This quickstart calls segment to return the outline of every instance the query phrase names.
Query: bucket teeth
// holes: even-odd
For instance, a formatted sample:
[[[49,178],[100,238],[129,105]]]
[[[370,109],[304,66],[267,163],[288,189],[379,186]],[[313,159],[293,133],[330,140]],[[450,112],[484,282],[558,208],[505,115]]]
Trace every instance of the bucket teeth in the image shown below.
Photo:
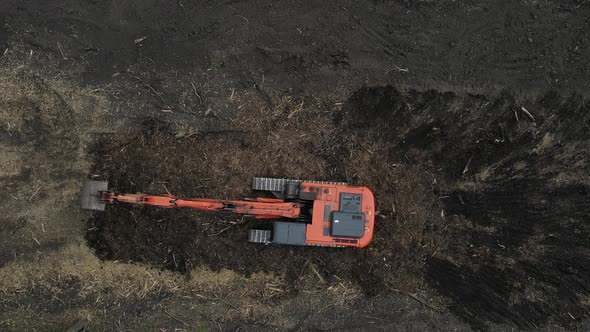
[[[86,210],[105,211],[105,203],[100,201],[100,192],[108,190],[108,181],[96,181],[88,179],[84,181],[80,196],[80,207]]]

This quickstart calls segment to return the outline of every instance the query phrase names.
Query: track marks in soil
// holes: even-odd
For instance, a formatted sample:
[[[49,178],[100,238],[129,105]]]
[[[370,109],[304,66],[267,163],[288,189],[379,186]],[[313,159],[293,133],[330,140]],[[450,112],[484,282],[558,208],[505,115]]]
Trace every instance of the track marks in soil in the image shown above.
[[[454,242],[434,258],[428,260],[428,280],[442,293],[453,299],[458,304],[451,309],[478,328],[483,328],[488,321],[499,323],[510,321],[524,328],[535,328],[550,322],[570,327],[587,315],[590,309],[582,299],[587,297],[590,291],[587,280],[590,269],[590,229],[587,222],[590,215],[590,201],[588,181],[588,150],[575,148],[589,143],[590,133],[586,125],[588,118],[588,103],[575,96],[563,99],[554,93],[549,93],[527,104],[528,108],[535,110],[535,123],[523,115],[517,102],[505,95],[497,102],[492,104],[501,115],[495,119],[482,123],[478,130],[469,130],[470,120],[457,118],[455,125],[469,133],[459,141],[448,143],[455,151],[442,149],[445,156],[463,161],[447,169],[447,176],[456,178],[456,189],[448,193],[445,203],[448,214],[453,216],[451,234]],[[556,176],[561,173],[569,173],[568,181],[559,181]],[[458,132],[450,137],[462,137]],[[444,157],[435,153],[436,160]],[[520,120],[515,120],[520,112]]]
[[[453,193],[447,206],[450,214],[458,215],[457,224],[457,245],[451,248],[449,254],[457,264],[436,258],[428,261],[429,277],[441,292],[462,304],[456,311],[476,326],[481,327],[483,321],[502,322],[508,319],[524,328],[534,328],[540,326],[549,318],[564,326],[571,326],[580,318],[588,315],[588,306],[581,300],[590,293],[587,279],[590,272],[590,228],[587,222],[590,212],[590,188],[586,185],[570,185],[550,188],[544,178],[528,178],[492,182],[489,189],[478,191],[461,191]],[[484,295],[475,296],[479,289]],[[445,279],[436,276],[445,275]]]

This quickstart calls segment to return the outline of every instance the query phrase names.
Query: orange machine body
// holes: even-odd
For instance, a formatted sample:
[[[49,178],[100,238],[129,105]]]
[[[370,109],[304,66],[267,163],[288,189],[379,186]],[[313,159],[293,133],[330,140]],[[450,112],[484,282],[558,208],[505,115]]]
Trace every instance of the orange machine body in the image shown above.
[[[273,218],[298,218],[301,208],[299,204],[292,202],[288,202],[278,199],[259,198],[255,200],[221,200],[202,198],[181,198],[170,195],[164,196],[137,194],[116,193],[107,191],[102,193],[101,198],[102,201],[112,203],[127,203],[131,204],[155,206],[165,208],[188,208],[197,210],[214,211],[222,210],[234,212],[238,214],[255,216],[260,219]]]
[[[338,184],[311,182],[300,181],[294,184],[296,194],[285,198],[262,198],[239,200],[223,200],[203,198],[187,198],[177,197],[170,194],[166,195],[127,194],[110,191],[100,191],[98,196],[101,203],[126,203],[138,205],[146,205],[167,208],[186,208],[209,211],[227,211],[262,219],[273,220],[277,237],[281,236],[285,238],[282,243],[300,245],[342,247],[366,247],[373,237],[375,214],[375,203],[373,194],[367,187]],[[255,242],[272,243],[270,232],[264,240]]]
[[[339,246],[365,247],[369,244],[373,236],[375,215],[375,203],[373,194],[367,187],[357,186],[359,187],[316,183],[301,182],[301,193],[312,193],[316,195],[313,201],[312,222],[306,225],[306,245]],[[359,238],[353,238],[339,237],[331,235],[332,219],[333,213],[340,211],[340,198],[343,193],[361,195],[361,213],[364,214],[364,234]]]

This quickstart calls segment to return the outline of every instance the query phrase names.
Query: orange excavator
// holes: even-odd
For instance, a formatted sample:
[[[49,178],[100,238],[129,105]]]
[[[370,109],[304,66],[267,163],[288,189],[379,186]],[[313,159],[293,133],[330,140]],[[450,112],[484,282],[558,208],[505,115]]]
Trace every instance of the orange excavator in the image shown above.
[[[373,236],[375,215],[375,205],[373,193],[365,186],[352,186],[342,182],[329,182],[255,177],[252,184],[252,190],[270,192],[276,197],[238,200],[227,200],[200,198],[186,198],[174,196],[168,192],[167,195],[155,195],[119,193],[108,189],[108,182],[104,181],[85,180],[81,193],[81,205],[82,209],[104,211],[107,204],[119,203],[152,206],[164,208],[185,208],[210,211],[227,211],[259,219],[269,219],[269,229],[250,229],[249,241],[255,243],[339,247],[356,247],[363,248],[369,244]]]

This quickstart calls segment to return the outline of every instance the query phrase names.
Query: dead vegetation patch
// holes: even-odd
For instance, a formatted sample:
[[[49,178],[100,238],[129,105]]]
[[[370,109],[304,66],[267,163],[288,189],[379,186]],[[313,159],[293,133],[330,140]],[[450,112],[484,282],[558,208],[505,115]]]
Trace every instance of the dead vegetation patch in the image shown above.
[[[553,253],[541,249],[536,229],[561,224],[559,216],[569,215],[577,226],[584,228],[572,211],[586,211],[588,205],[580,200],[586,190],[584,186],[551,187],[530,177],[536,171],[552,179],[550,170],[557,167],[544,132],[561,133],[566,145],[589,140],[580,124],[573,131],[558,118],[564,115],[558,106],[556,115],[552,93],[527,103],[529,116],[514,118],[514,107],[520,105],[508,93],[490,101],[482,96],[459,97],[434,91],[402,93],[391,87],[360,89],[343,105],[327,103],[305,103],[306,99],[282,99],[275,108],[259,107],[234,119],[232,132],[202,134],[184,139],[175,139],[165,130],[105,141],[96,146],[93,174],[99,174],[120,191],[160,192],[161,181],[176,193],[187,196],[224,198],[250,196],[249,179],[256,175],[342,181],[372,187],[378,200],[379,215],[373,243],[364,250],[262,246],[247,243],[247,229],[262,225],[230,216],[190,212],[116,206],[90,219],[86,237],[100,257],[144,262],[182,272],[204,265],[216,271],[228,269],[247,276],[262,272],[279,276],[283,281],[277,292],[277,299],[287,299],[300,293],[348,285],[340,296],[357,298],[356,287],[369,297],[393,291],[408,294],[432,285],[455,302],[455,311],[475,326],[482,327],[485,321],[510,322],[523,326],[535,326],[552,319],[566,326],[572,321],[554,313],[557,294],[552,286],[544,283],[534,289],[505,282],[511,274],[539,278],[553,278],[553,257],[532,271],[521,253],[552,257]],[[575,301],[568,307],[583,318],[588,311],[575,295],[564,301]],[[578,291],[584,294],[588,291],[579,284],[582,270],[565,273]],[[581,260],[588,244],[578,241],[571,254]],[[487,284],[493,285],[476,301],[468,294]],[[545,224],[537,224],[532,216],[543,205]],[[568,192],[569,188],[582,194],[553,198],[556,194]],[[529,313],[526,308],[533,301],[541,316]],[[547,205],[547,199],[561,202],[555,206]],[[581,172],[573,163],[568,172]],[[566,251],[567,242],[559,242],[558,247]],[[516,220],[528,220],[520,229]],[[562,109],[572,107],[566,99]],[[523,185],[516,190],[511,181]],[[548,148],[534,150],[540,144]]]

